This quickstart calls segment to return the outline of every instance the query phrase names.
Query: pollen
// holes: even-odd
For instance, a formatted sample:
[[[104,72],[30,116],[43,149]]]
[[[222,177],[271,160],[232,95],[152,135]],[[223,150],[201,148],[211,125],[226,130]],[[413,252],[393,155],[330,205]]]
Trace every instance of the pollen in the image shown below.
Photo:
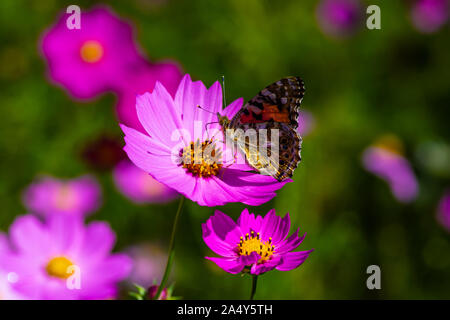
[[[92,40],[88,41],[87,41],[81,46],[80,53],[82,60],[88,63],[94,63],[99,61],[103,56],[104,52],[103,53],[103,49],[102,45],[97,41]]]
[[[181,160],[181,164],[183,168],[184,168],[194,176],[196,177],[205,178],[217,175],[223,166],[221,162],[222,154],[220,150],[216,149],[216,146],[213,142],[213,140],[207,140],[201,143],[198,139],[197,142],[191,142],[189,146],[180,151]]]
[[[50,260],[46,267],[46,271],[48,275],[58,278],[63,279],[67,279],[72,274],[68,272],[68,268],[74,264],[71,261],[65,257],[61,256],[54,258]]]
[[[257,252],[261,256],[261,260],[263,261],[267,260],[271,257],[274,252],[275,247],[272,243],[272,238],[269,238],[269,240],[264,242],[261,240],[260,233],[256,233],[252,230],[251,233],[246,233],[245,238],[241,237],[238,247],[239,255],[244,255],[248,256],[253,252]]]

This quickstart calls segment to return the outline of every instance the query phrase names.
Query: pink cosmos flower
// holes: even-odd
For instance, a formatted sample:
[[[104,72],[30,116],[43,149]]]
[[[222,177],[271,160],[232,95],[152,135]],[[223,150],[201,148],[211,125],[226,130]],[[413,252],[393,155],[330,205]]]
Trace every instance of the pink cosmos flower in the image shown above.
[[[155,282],[159,283],[164,272],[164,267],[167,260],[167,254],[160,248],[154,244],[144,243],[129,248],[124,251],[130,256],[133,261],[133,268],[127,280],[133,284],[137,284],[143,287],[147,288]]]
[[[93,176],[86,175],[70,180],[66,181],[47,176],[42,177],[28,187],[24,192],[23,201],[25,205],[31,212],[47,217],[53,214],[68,215],[87,215],[97,210],[101,202],[101,188]]]
[[[432,33],[437,31],[448,21],[449,15],[449,9],[450,9],[448,0],[417,0],[414,4],[411,11],[411,16],[413,24],[417,30],[423,33]]]
[[[55,25],[48,29],[42,37],[42,53],[48,64],[50,78],[57,84],[61,84],[74,98],[83,99],[89,99],[108,90],[114,89],[122,77],[127,73],[129,68],[134,68],[136,64],[141,64],[143,60],[135,43],[131,26],[115,15],[112,10],[107,7],[98,7],[86,12],[81,11],[81,29],[68,29],[66,21],[72,15],[64,13]]]
[[[355,32],[360,25],[362,20],[362,8],[358,0],[322,0],[318,5],[316,13],[320,28],[321,28],[324,33],[333,37],[343,37],[348,36]]]
[[[227,215],[217,210],[203,225],[203,239],[209,248],[221,257],[205,257],[227,272],[234,274],[242,272],[249,272],[254,275],[258,275],[274,269],[281,271],[288,271],[299,267],[313,250],[293,252],[301,243],[306,235],[298,237],[299,229],[287,239],[290,226],[290,218],[288,213],[284,218],[275,215],[275,210],[270,210],[264,217],[255,215],[244,208],[236,223]]]
[[[217,113],[231,117],[242,107],[243,100],[239,98],[222,111],[222,95],[220,83],[216,82],[208,90],[201,81],[192,82],[190,76],[186,75],[181,82],[173,99],[161,83],[157,82],[153,92],[137,96],[137,115],[146,132],[145,134],[124,125],[120,125],[125,135],[125,151],[136,166],[149,173],[157,180],[203,206],[217,206],[232,202],[240,202],[251,205],[259,205],[268,201],[276,195],[275,191],[291,180],[286,180],[280,183],[272,177],[245,171],[251,169],[240,159],[234,161],[233,152],[226,147],[223,134],[218,123]],[[210,158],[204,157],[203,153],[210,154]],[[201,110],[198,105],[207,110]],[[237,152],[236,157],[241,156]]]
[[[450,232],[450,191],[447,191],[442,198],[439,203],[437,214],[437,218],[438,220],[444,228]]]
[[[32,215],[26,215],[16,219],[10,228],[9,234],[13,252],[7,258],[7,268],[17,276],[16,281],[12,285],[15,290],[30,299],[101,299],[114,298],[117,293],[117,284],[127,276],[131,268],[131,260],[124,254],[112,254],[111,250],[115,242],[115,235],[107,223],[101,222],[93,222],[86,226],[82,223],[81,218],[58,215],[51,216],[47,223],[42,222]]]
[[[116,187],[127,197],[132,201],[138,204],[149,203],[163,203],[172,200],[178,196],[178,193],[155,180],[146,172],[137,167],[128,160],[124,160],[115,167],[113,172],[113,176]]]
[[[12,284],[17,280],[17,275],[13,272],[10,271],[6,264],[7,259],[9,254],[11,253],[11,249],[6,235],[1,233],[0,234],[0,300],[21,300],[25,299],[12,288]]]
[[[365,169],[386,181],[389,185],[393,194],[398,201],[406,203],[412,202],[417,196],[419,189],[417,180],[409,162],[401,155],[386,148],[378,146],[373,146],[365,150],[362,159]]]
[[[175,62],[164,62],[166,63],[149,64],[151,63],[144,64],[135,70],[131,70],[121,83],[118,93],[118,103],[116,111],[120,122],[143,133],[146,133],[138,118],[136,110],[136,97],[147,92],[152,92],[156,82],[157,81],[161,82],[172,96],[174,96],[182,77],[181,69]]]

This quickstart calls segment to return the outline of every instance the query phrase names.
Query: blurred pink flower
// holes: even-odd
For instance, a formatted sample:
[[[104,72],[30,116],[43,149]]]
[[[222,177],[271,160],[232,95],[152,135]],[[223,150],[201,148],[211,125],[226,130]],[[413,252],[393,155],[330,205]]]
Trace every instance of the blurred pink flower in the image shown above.
[[[6,264],[7,260],[6,260],[11,253],[11,249],[6,235],[1,233],[0,234],[0,300],[20,300],[25,299],[12,288],[12,284],[17,280],[17,275],[13,272],[10,271]]]
[[[203,231],[203,239],[209,248],[222,257],[206,257],[206,259],[213,261],[217,266],[230,273],[235,274],[242,272],[248,272],[257,275],[276,269],[280,271],[288,271],[297,268],[304,262],[313,250],[293,252],[302,242],[305,236],[298,237],[299,229],[289,237],[290,221],[289,213],[283,218],[276,215],[274,210],[270,210],[264,217],[255,215],[244,209],[236,223],[230,217],[218,210],[202,225]]]
[[[24,192],[23,201],[30,212],[46,217],[54,214],[59,215],[77,215],[84,216],[90,214],[99,208],[101,201],[101,189],[94,177],[87,175],[70,180],[65,181],[51,177],[45,176],[32,183]]]
[[[439,203],[437,214],[437,218],[438,220],[444,228],[450,232],[450,191],[447,191],[441,199]]]
[[[112,10],[107,7],[98,7],[88,11],[81,11],[81,29],[68,29],[66,21],[70,15],[65,13],[60,17],[56,24],[47,30],[42,37],[42,53],[48,63],[49,75],[54,82],[63,86],[74,98],[83,99],[89,99],[108,90],[114,89],[130,68],[134,68],[136,64],[141,64],[143,60],[135,43],[131,26],[115,15]]]
[[[411,16],[413,24],[417,30],[423,33],[431,33],[435,32],[441,28],[448,21],[450,5],[448,0],[417,0],[414,4],[411,10]]]
[[[299,122],[298,128],[297,130],[302,137],[306,136],[314,129],[315,123],[315,119],[312,113],[308,111],[302,109],[299,113],[298,124]]]
[[[188,74],[181,81],[174,99],[161,83],[157,82],[152,93],[148,93],[138,96],[136,105],[138,117],[146,132],[145,134],[121,124],[122,129],[125,134],[125,151],[133,163],[144,171],[149,173],[157,180],[203,206],[217,206],[232,202],[240,202],[251,205],[259,205],[268,201],[276,195],[275,191],[283,187],[290,179],[278,182],[275,178],[251,172],[251,168],[240,160],[227,164],[226,160],[234,160],[232,150],[226,147],[224,136],[218,123],[217,113],[231,117],[242,107],[243,99],[238,99],[222,110],[222,92],[219,82],[214,83],[208,90],[201,81],[193,82]],[[205,161],[202,154],[207,149],[212,158]],[[199,109],[198,105],[207,108],[209,112]],[[200,151],[194,160],[193,151]],[[208,123],[208,130],[204,129]]]
[[[373,146],[368,148],[364,151],[362,159],[365,169],[386,181],[389,185],[393,194],[398,201],[406,203],[414,201],[417,196],[419,188],[416,177],[407,159],[397,153],[385,148],[377,146]]]
[[[159,286],[157,285],[153,285],[148,288],[147,293],[149,299],[153,299],[156,295],[159,288]],[[167,288],[164,288],[161,293],[158,299],[159,300],[168,300],[169,296],[169,293]]]
[[[357,0],[322,0],[317,7],[316,14],[319,26],[324,33],[333,37],[344,37],[353,34],[361,25],[363,13],[361,3]]]
[[[130,70],[126,77],[124,77],[120,83],[118,94],[118,103],[116,111],[120,123],[122,123],[130,127],[145,133],[145,130],[138,119],[136,109],[136,97],[147,92],[152,92],[156,82],[157,81],[161,82],[170,94],[174,96],[177,88],[183,76],[181,69],[175,62],[165,62],[163,63],[151,64],[149,63],[143,64],[134,70]]]
[[[144,243],[127,248],[125,252],[130,256],[133,261],[133,267],[128,279],[132,283],[137,284],[143,287],[147,288],[154,283],[160,283],[167,257],[166,253],[162,251],[162,249],[157,246],[152,244]]]
[[[114,181],[116,186],[120,191],[123,194],[132,201],[139,204],[146,203],[162,203],[167,202],[177,197],[178,193],[175,191],[158,182],[147,173],[134,165],[133,163],[128,160],[123,160],[114,168],[113,175]]]
[[[13,251],[7,258],[6,267],[17,275],[16,282],[11,285],[16,291],[30,299],[107,299],[117,297],[117,284],[129,274],[132,264],[130,259],[124,254],[110,254],[115,242],[115,234],[106,222],[93,222],[86,226],[83,225],[81,218],[56,215],[52,216],[45,224],[32,215],[25,215],[16,219],[9,229],[9,236]]]

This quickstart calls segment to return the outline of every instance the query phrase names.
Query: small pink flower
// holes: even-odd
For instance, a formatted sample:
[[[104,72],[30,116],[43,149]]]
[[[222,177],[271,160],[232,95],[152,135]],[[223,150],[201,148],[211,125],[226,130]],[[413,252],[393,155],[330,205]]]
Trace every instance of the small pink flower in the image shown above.
[[[363,13],[361,3],[357,0],[322,0],[319,4],[317,8],[316,14],[320,28],[324,33],[333,37],[345,37],[354,33],[361,25]]]
[[[297,129],[300,135],[303,137],[307,136],[314,128],[315,126],[315,119],[312,113],[308,111],[304,110],[300,110],[299,115],[298,122],[299,124]]]
[[[418,183],[415,175],[407,159],[397,153],[383,147],[374,146],[366,149],[364,152],[362,159],[365,169],[386,181],[389,185],[393,194],[398,201],[406,203],[412,202],[417,196],[419,189]]]
[[[159,288],[159,286],[157,285],[151,285],[147,291],[147,294],[149,299],[153,299],[156,295]],[[168,300],[169,298],[169,293],[167,288],[164,288],[161,293],[158,299],[159,300]]]
[[[432,33],[438,31],[441,27],[447,23],[449,16],[449,10],[450,8],[448,0],[417,0],[414,4],[411,11],[411,16],[413,24],[416,29],[423,33]]]
[[[447,191],[441,199],[439,203],[438,209],[437,212],[437,218],[438,220],[444,228],[450,232],[450,191]]]
[[[174,99],[161,83],[157,82],[152,93],[148,93],[138,96],[136,105],[138,118],[146,132],[142,133],[125,125],[121,125],[125,138],[126,145],[124,149],[130,159],[137,167],[149,173],[157,180],[203,206],[217,206],[232,202],[240,202],[251,205],[259,205],[268,201],[276,195],[275,191],[281,188],[289,179],[279,183],[274,177],[257,174],[240,159],[234,162],[232,151],[226,147],[224,136],[218,123],[217,113],[231,117],[242,107],[243,100],[239,99],[231,103],[226,109],[222,110],[222,93],[220,84],[216,82],[208,90],[201,81],[192,82],[190,76],[186,75],[181,82]],[[207,150],[212,159],[204,159],[202,153]],[[198,155],[191,155],[194,150],[200,150]],[[209,111],[201,110],[198,106],[205,108]]]
[[[130,127],[145,133],[145,131],[138,118],[136,110],[136,97],[147,92],[152,92],[156,82],[157,81],[161,82],[170,94],[174,96],[182,77],[181,69],[176,63],[170,62],[165,62],[163,63],[151,64],[149,63],[143,64],[134,70],[130,70],[126,77],[123,78],[118,89],[118,103],[116,111],[120,122]]]
[[[115,167],[113,173],[113,177],[117,188],[127,197],[134,202],[139,204],[148,203],[163,203],[172,200],[178,196],[178,193],[155,180],[149,174],[137,167],[128,160],[124,160]]]
[[[66,20],[71,16],[65,12],[53,27],[45,32],[42,39],[42,52],[48,64],[50,78],[56,83],[62,85],[74,97],[80,99],[89,99],[108,90],[114,89],[128,71],[129,68],[134,68],[136,64],[141,64],[143,60],[135,43],[132,29],[130,25],[119,18],[107,7],[98,7],[88,11],[81,11],[81,29],[69,29],[66,24]]]
[[[93,222],[86,226],[82,223],[81,218],[58,215],[51,216],[45,224],[32,215],[26,215],[16,219],[9,229],[9,236],[13,251],[6,259],[7,269],[16,275],[16,282],[11,285],[16,291],[30,299],[107,299],[117,297],[117,283],[126,278],[131,269],[131,260],[123,254],[111,254],[115,241],[115,235],[107,223],[101,222]]]
[[[61,215],[77,215],[84,216],[90,214],[99,208],[101,201],[101,189],[94,177],[86,175],[78,178],[66,181],[46,176],[42,177],[32,184],[25,190],[23,200],[26,207],[33,213],[46,217],[54,214]]]
[[[0,232],[0,300],[22,300],[25,298],[19,294],[12,288],[12,284],[17,281],[17,275],[8,268],[7,263],[7,257],[11,254],[11,250],[9,242],[6,235]]]
[[[298,236],[299,230],[287,238],[290,227],[290,218],[288,213],[283,219],[275,215],[275,210],[270,210],[264,217],[255,215],[244,208],[236,224],[231,218],[220,211],[216,210],[214,215],[209,218],[203,226],[203,239],[210,249],[222,257],[205,257],[227,272],[234,274],[242,272],[249,272],[254,275],[258,275],[274,269],[281,271],[288,271],[299,267],[313,250],[293,252],[301,243],[306,235]]]
[[[155,282],[159,283],[161,281],[161,277],[164,272],[164,267],[167,260],[167,255],[163,250],[154,244],[145,243],[130,247],[125,250],[127,254],[133,261],[133,268],[128,278],[129,283],[130,282],[147,288]]]

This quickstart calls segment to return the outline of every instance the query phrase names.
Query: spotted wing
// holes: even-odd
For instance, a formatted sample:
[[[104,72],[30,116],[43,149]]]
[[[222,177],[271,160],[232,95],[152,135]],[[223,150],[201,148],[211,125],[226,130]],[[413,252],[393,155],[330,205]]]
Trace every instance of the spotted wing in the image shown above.
[[[282,122],[287,123],[294,128],[298,128],[298,116],[301,102],[304,96],[305,88],[303,80],[298,77],[286,77],[275,82],[260,91],[254,98],[247,102],[244,106],[233,118],[231,122],[231,127],[239,127],[243,124],[248,123],[262,123],[272,120],[275,122]]]
[[[291,177],[301,159],[301,144],[302,140],[297,131],[285,123],[269,122],[268,124],[262,123],[252,124],[251,127],[258,133],[257,137],[253,139],[247,135],[243,137],[238,134],[235,135],[235,140],[239,151],[244,154],[248,164],[257,170],[260,174],[274,176],[279,182]],[[262,130],[267,129],[267,135],[261,135]]]

